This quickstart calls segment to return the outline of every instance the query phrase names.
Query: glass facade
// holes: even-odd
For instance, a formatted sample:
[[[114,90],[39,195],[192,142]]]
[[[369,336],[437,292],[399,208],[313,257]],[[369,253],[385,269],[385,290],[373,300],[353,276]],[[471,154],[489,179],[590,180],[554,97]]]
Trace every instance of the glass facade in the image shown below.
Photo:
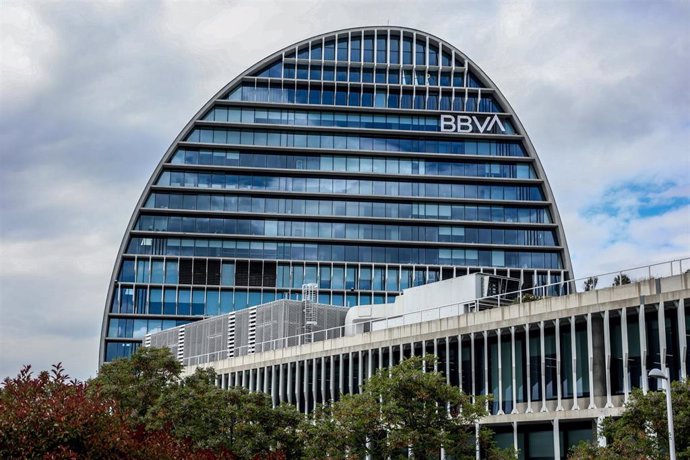
[[[104,316],[100,360],[107,361],[132,353],[147,333],[282,298],[299,298],[303,283],[318,283],[320,302],[347,306],[390,302],[403,289],[477,271],[519,278],[525,288],[571,279],[571,266],[560,218],[536,153],[510,106],[481,70],[454,47],[432,36],[410,29],[384,27],[346,30],[315,37],[275,53],[228,84],[191,120],[157,167],[137,207],[116,261]],[[544,390],[549,399],[557,377],[555,366],[547,366],[545,389],[521,382],[515,400],[504,400],[504,409]],[[494,337],[490,343],[471,352],[495,362],[506,352],[504,341]],[[548,346],[542,358],[527,336],[518,338],[528,360],[552,359],[553,348]],[[489,393],[499,388],[498,367],[488,368]],[[582,344],[579,324],[574,335],[562,338],[580,351]],[[458,362],[469,367],[474,360],[470,351],[463,348]],[[446,132],[441,117],[451,117],[457,130]],[[460,382],[485,391],[483,376],[476,382]],[[576,369],[578,391],[587,392],[580,381],[582,369]],[[572,379],[572,368],[563,368],[561,379]],[[513,395],[504,379],[502,392]],[[551,327],[548,338],[558,333]]]

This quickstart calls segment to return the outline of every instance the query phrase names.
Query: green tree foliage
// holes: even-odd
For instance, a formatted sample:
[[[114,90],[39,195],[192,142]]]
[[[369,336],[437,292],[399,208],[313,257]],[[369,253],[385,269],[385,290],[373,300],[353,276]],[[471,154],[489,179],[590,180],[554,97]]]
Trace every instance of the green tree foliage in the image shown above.
[[[621,418],[606,418],[601,429],[608,442],[606,447],[600,447],[593,444],[581,443],[570,451],[569,458],[576,459],[643,458],[660,460],[668,458],[668,434],[666,408],[666,398],[663,391],[643,393],[640,389],[634,389]],[[682,382],[672,382],[672,402],[676,448],[678,459],[690,459],[690,382],[686,380]]]
[[[595,277],[589,277],[584,283],[584,290],[586,291],[590,291],[595,289],[598,283],[598,277],[594,276]]]
[[[0,458],[205,459],[361,458],[369,453],[378,458],[406,458],[408,448],[416,459],[437,458],[442,447],[455,458],[475,458],[475,422],[486,413],[484,398],[473,399],[445,382],[445,377],[433,370],[437,360],[432,356],[411,358],[392,368],[382,370],[364,383],[359,394],[346,396],[329,407],[318,406],[313,416],[306,418],[289,403],[273,408],[270,396],[237,388],[223,390],[215,386],[216,375],[213,369],[198,369],[191,376],[181,377],[181,367],[167,349],[140,348],[131,358],[104,365],[98,377],[86,383],[70,381],[58,365],[51,374],[43,372],[35,379],[27,367],[14,379],[6,379],[0,391]],[[486,432],[481,432],[480,441],[489,459],[513,458],[512,452],[497,449]]]
[[[159,399],[167,388],[177,385],[182,368],[181,364],[174,358],[168,349],[141,347],[129,359],[121,359],[103,365],[97,377],[89,382],[90,391],[98,392],[105,397],[116,401],[121,411],[126,414],[133,425],[137,425],[145,423],[149,410]]]
[[[382,369],[364,383],[359,394],[343,396],[341,400],[316,411],[312,419],[306,423],[302,433],[305,444],[306,456],[310,458],[322,458],[329,456],[336,458],[360,458],[368,454],[378,458],[406,458],[408,447],[415,458],[438,458],[440,449],[444,446],[446,454],[461,458],[475,456],[475,422],[486,413],[484,398],[479,398],[474,402],[458,388],[448,385],[443,375],[433,370],[436,357],[428,355],[423,357],[413,357],[390,369]]]
[[[168,427],[176,438],[190,440],[195,447],[219,451],[233,452],[240,458],[266,458],[272,454],[278,453],[294,458],[299,454],[296,429],[303,417],[293,406],[282,406],[273,410],[270,397],[262,393],[249,393],[246,389],[236,388],[223,390],[213,385],[217,375],[213,369],[197,369],[194,375],[182,379],[181,384],[166,389],[148,413],[146,427],[157,431]]]
[[[617,286],[631,284],[632,281],[631,281],[630,277],[626,274],[622,274],[615,276],[613,281],[612,286]]]

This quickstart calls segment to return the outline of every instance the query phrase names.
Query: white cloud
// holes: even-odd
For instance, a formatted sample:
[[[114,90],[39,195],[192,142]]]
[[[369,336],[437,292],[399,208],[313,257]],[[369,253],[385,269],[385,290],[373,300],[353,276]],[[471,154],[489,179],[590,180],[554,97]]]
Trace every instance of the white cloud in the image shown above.
[[[19,103],[30,97],[50,84],[49,67],[56,57],[56,38],[48,25],[36,11],[35,7],[29,4],[21,2],[3,3],[2,9],[3,13],[0,17],[0,93],[3,105]]]

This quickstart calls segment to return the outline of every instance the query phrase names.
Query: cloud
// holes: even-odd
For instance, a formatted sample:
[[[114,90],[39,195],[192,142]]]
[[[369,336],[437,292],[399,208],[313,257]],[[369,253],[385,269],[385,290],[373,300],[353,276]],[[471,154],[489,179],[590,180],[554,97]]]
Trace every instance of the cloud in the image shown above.
[[[204,102],[242,71],[273,52],[306,37],[332,30],[368,24],[404,25],[425,30],[458,46],[493,79],[518,113],[540,155],[558,203],[578,276],[689,255],[690,125],[690,92],[687,88],[690,61],[689,6],[687,2],[555,2],[358,1],[112,2],[9,2],[0,3],[0,221],[0,376],[15,374],[23,362],[45,368],[61,360],[72,374],[83,379],[95,373],[104,299],[115,256],[132,211],[153,169],[177,134]]]
[[[49,69],[55,58],[55,38],[52,32],[43,19],[38,15],[34,6],[17,2],[3,5],[3,14],[0,20],[0,28],[3,32],[1,36],[0,47],[0,57],[2,61],[2,77],[0,81],[0,92],[4,104],[15,104],[22,103],[34,93],[44,88],[50,84]]]

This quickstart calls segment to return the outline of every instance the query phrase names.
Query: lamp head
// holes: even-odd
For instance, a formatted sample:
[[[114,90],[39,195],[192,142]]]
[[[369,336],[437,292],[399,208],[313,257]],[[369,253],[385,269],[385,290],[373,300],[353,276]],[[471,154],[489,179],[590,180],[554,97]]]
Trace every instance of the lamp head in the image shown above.
[[[655,378],[660,379],[667,380],[667,377],[665,373],[661,370],[657,368],[651,370],[648,374],[650,378]]]

